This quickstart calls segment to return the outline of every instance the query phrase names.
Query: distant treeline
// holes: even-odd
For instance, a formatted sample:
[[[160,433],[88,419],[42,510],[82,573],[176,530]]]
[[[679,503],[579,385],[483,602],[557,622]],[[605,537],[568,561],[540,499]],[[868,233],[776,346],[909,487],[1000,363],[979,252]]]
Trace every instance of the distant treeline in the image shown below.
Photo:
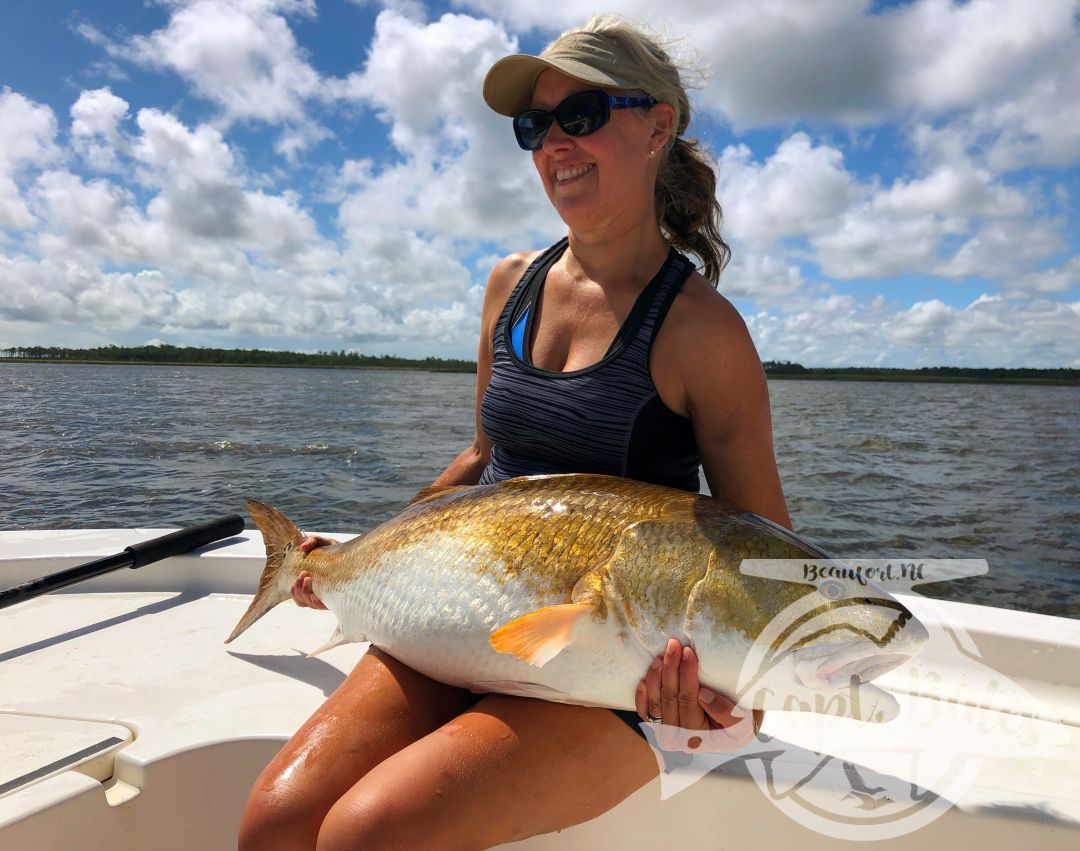
[[[798,363],[787,361],[765,361],[763,365],[768,376],[782,378],[920,381],[958,381],[1075,384],[1080,383],[1080,369],[1062,368],[978,368],[939,366],[910,369],[873,367],[805,367]]]
[[[77,349],[47,346],[15,347],[0,350],[0,358],[43,361],[217,365],[243,365],[410,369],[455,372],[476,372],[476,363],[468,360],[434,358],[412,359],[388,355],[376,356],[342,350],[319,352],[313,354],[253,349],[226,349],[164,345],[125,347],[110,345],[95,348]]]
[[[0,350],[0,359],[105,363],[119,363],[321,367],[407,369],[454,372],[476,372],[476,362],[469,360],[433,358],[413,359],[388,355],[363,355],[354,351],[325,351],[312,354],[254,349],[226,349],[164,345],[125,347],[110,345],[93,348],[77,349],[48,346],[12,347]],[[1080,384],[1080,369],[1060,368],[978,368],[942,366],[911,369],[871,367],[806,367],[796,362],[768,360],[763,363],[767,376],[777,378],[851,380]]]

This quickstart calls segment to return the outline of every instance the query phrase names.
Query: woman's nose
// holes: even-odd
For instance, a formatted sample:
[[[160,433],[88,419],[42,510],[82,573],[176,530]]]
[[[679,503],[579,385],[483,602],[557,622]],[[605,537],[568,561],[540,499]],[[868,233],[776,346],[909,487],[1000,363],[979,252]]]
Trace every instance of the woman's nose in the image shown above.
[[[573,137],[566,133],[560,125],[554,120],[546,133],[543,142],[542,147],[546,153],[550,153],[563,150],[573,145]]]

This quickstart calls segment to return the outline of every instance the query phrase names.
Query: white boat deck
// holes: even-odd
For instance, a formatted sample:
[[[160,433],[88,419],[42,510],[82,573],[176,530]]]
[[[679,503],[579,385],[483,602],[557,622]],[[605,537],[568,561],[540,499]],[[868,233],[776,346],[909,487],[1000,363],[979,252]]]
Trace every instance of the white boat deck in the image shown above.
[[[0,612],[0,849],[173,849],[234,847],[239,814],[252,782],[279,746],[338,685],[365,650],[363,644],[340,647],[309,660],[304,653],[323,644],[336,623],[332,615],[282,604],[227,648],[222,642],[245,609],[264,564],[259,533],[248,532],[230,542],[133,571],[122,570]],[[800,848],[834,847],[838,837],[896,834],[879,847],[952,846],[1080,848],[1080,621],[905,597],[935,637],[919,668],[904,667],[877,682],[897,695],[903,712],[898,720],[882,726],[782,711],[768,714],[756,752],[723,766],[665,801],[660,797],[693,778],[681,770],[660,778],[596,821],[512,846],[527,849],[772,847],[797,842]],[[168,530],[106,530],[96,532],[0,532],[0,589],[117,551]]]

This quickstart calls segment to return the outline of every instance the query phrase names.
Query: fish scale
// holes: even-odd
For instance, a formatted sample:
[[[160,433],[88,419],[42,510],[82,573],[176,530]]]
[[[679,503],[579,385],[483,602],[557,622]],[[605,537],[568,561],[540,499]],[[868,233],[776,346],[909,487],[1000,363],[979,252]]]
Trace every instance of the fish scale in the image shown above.
[[[821,550],[755,515],[733,511],[710,497],[624,479],[589,474],[520,478],[493,485],[431,489],[420,494],[402,513],[358,539],[300,552],[301,533],[282,514],[260,503],[248,503],[267,543],[267,563],[258,594],[228,640],[232,640],[277,603],[289,598],[290,585],[303,569],[312,575],[313,589],[340,622],[329,645],[367,640],[431,678],[459,686],[589,705],[633,709],[636,685],[671,635],[696,646],[702,684],[736,696],[747,655],[775,618],[797,606],[810,604],[810,624],[795,643],[770,649],[769,684],[746,698],[760,708],[785,708],[792,698],[803,700],[810,690],[853,688],[889,707],[891,698],[857,675],[875,676],[918,652],[925,640],[925,629],[888,595],[855,604],[823,598],[814,586],[744,575],[739,567],[745,557],[821,558]],[[823,669],[842,652],[851,683],[834,683],[805,667]],[[867,593],[851,584],[848,597]]]

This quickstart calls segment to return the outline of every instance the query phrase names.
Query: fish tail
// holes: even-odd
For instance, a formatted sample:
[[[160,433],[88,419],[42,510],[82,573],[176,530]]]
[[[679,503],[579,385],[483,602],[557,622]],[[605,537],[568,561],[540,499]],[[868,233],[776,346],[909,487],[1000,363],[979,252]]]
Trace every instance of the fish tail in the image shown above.
[[[267,504],[248,499],[245,504],[263,536],[266,549],[266,565],[260,579],[259,587],[250,606],[224,643],[229,643],[241,634],[256,621],[277,605],[291,597],[288,590],[294,577],[285,575],[290,570],[286,565],[286,545],[291,544],[296,548],[305,538],[297,527],[280,512]]]

